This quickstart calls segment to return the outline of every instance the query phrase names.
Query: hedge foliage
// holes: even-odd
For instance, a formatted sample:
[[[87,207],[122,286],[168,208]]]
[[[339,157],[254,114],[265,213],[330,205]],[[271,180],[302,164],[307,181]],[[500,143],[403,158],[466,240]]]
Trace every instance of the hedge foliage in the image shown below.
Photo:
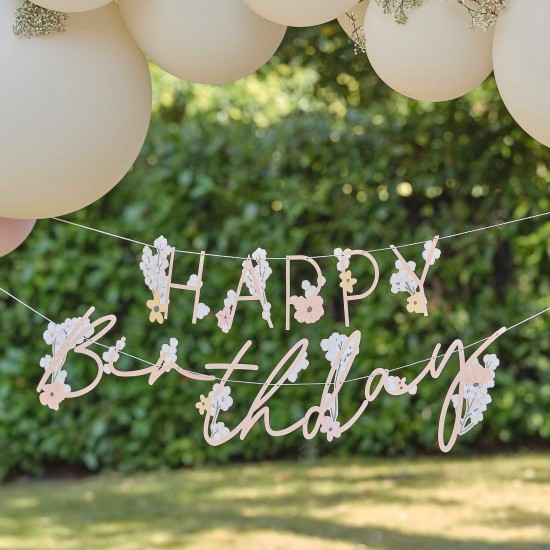
[[[365,249],[425,239],[549,210],[550,152],[523,133],[507,113],[491,79],[465,98],[442,104],[417,103],[396,95],[378,80],[363,56],[357,56],[336,24],[313,29],[290,32],[276,58],[257,74],[231,85],[208,87],[176,81],[154,68],[155,110],[150,133],[140,158],[123,182],[104,199],[67,219],[151,243],[161,233],[180,248],[246,255],[260,245],[274,257],[288,253],[329,254],[337,245]],[[8,299],[0,301],[0,477],[22,472],[41,475],[58,464],[129,471],[240,459],[251,460],[324,454],[389,455],[436,451],[437,418],[453,369],[438,381],[425,381],[414,398],[380,398],[351,431],[331,445],[319,438],[306,443],[299,434],[272,440],[259,426],[246,438],[212,449],[202,439],[202,421],[193,405],[211,386],[186,380],[171,372],[149,388],[146,379],[124,380],[105,377],[94,393],[62,404],[58,414],[40,406],[35,389],[42,372],[37,362],[49,350],[42,340],[45,322]],[[262,380],[297,339],[310,337],[310,366],[302,381],[324,380],[328,367],[318,343],[334,331],[345,332],[334,257],[321,263],[326,277],[327,315],[317,324],[284,331],[284,262],[271,262],[274,272],[268,286],[276,329],[270,331],[253,305],[242,306],[229,336],[221,334],[212,315],[195,327],[190,324],[191,304],[189,293],[174,292],[170,320],[163,327],[149,325],[145,301],[150,298],[139,269],[141,247],[44,219],[24,246],[0,262],[0,284],[56,321],[82,314],[93,304],[99,314],[117,313],[120,322],[108,343],[125,334],[129,353],[155,361],[161,344],[171,337],[179,338],[181,363],[201,371],[205,363],[231,359],[247,338],[254,342],[247,359],[260,365],[260,373],[246,374],[248,380]],[[359,377],[382,365],[389,368],[429,356],[436,342],[448,343],[458,336],[468,343],[484,337],[503,324],[512,324],[550,305],[549,222],[542,219],[442,241],[442,258],[430,275],[431,317],[411,316],[405,313],[403,297],[390,294],[389,278],[395,261],[390,251],[377,253],[382,279],[375,295],[351,308],[352,328],[363,331],[362,349],[351,373]],[[493,399],[483,425],[461,440],[457,453],[539,443],[550,437],[550,335],[547,318],[539,318],[503,336],[493,350],[502,358]],[[240,262],[207,258],[204,295],[214,312],[221,308],[226,291],[238,284]],[[273,426],[289,425],[320,397],[318,387],[286,388],[272,403]],[[235,404],[223,420],[229,425],[239,422],[257,391],[253,385],[234,386]],[[364,385],[348,384],[341,399],[341,416],[348,419],[355,411]],[[69,367],[72,386],[84,385],[91,372],[75,357]],[[196,271],[197,257],[179,255],[175,277],[181,279]],[[356,277],[366,285],[370,274],[356,261]],[[422,247],[407,249],[407,257],[419,261]],[[296,274],[296,283],[312,275],[305,270]],[[119,368],[138,368],[124,358]]]

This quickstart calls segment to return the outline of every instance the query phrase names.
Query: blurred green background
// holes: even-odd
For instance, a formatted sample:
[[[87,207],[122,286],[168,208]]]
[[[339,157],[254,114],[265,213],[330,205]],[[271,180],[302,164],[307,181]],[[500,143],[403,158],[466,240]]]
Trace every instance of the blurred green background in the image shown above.
[[[153,67],[155,107],[150,133],[140,157],[124,181],[104,199],[67,219],[149,243],[161,234],[179,248],[246,256],[261,245],[272,256],[330,254],[336,246],[367,249],[431,238],[550,210],[550,151],[527,136],[514,122],[501,102],[492,79],[463,99],[442,104],[416,103],[394,93],[378,80],[363,55],[355,56],[345,34],[336,24],[289,32],[276,57],[258,73],[234,84],[214,87],[179,82]],[[272,262],[273,273],[268,285],[275,329],[270,332],[254,305],[240,306],[232,332],[225,336],[216,326],[214,313],[223,306],[226,291],[237,286],[241,263],[207,257],[203,299],[213,310],[207,320],[191,326],[191,294],[174,291],[168,324],[150,326],[145,302],[150,298],[139,268],[141,247],[47,220],[40,222],[24,246],[0,262],[0,284],[57,322],[82,314],[93,304],[100,315],[116,313],[120,320],[108,343],[125,334],[128,352],[155,362],[161,345],[171,337],[179,338],[180,365],[200,372],[206,363],[231,359],[247,338],[254,342],[247,359],[260,365],[260,372],[245,375],[248,380],[263,380],[292,344],[304,337],[310,338],[309,366],[301,381],[324,381],[329,366],[318,344],[334,331],[362,330],[362,346],[351,375],[363,376],[379,365],[390,368],[429,356],[436,342],[449,343],[458,336],[468,344],[550,306],[549,222],[543,218],[441,242],[442,258],[428,275],[430,318],[406,314],[404,295],[392,295],[389,282],[395,258],[390,252],[376,253],[382,280],[373,296],[351,307],[351,329],[344,329],[335,258],[320,262],[327,280],[324,295],[327,315],[317,324],[284,331],[284,262]],[[257,426],[246,439],[211,449],[202,439],[202,421],[193,405],[211,386],[166,374],[150,389],[146,379],[124,380],[105,377],[94,393],[62,404],[58,414],[40,405],[35,388],[42,374],[38,360],[49,351],[41,336],[47,325],[23,307],[6,299],[0,302],[0,477],[51,474],[61,469],[135,471],[231,461],[320,457],[407,456],[437,452],[437,423],[443,397],[453,376],[452,367],[438,381],[426,381],[414,397],[381,396],[350,432],[331,444],[321,438],[306,443],[299,434],[272,440]],[[501,338],[492,349],[501,359],[491,404],[482,425],[460,440],[455,454],[542,447],[550,436],[550,332],[543,316]],[[272,403],[273,427],[287,426],[320,398],[318,387],[285,388]],[[222,420],[232,426],[242,418],[257,390],[251,385],[233,386],[235,404]],[[341,396],[341,417],[351,417],[360,401],[363,384],[348,384]],[[92,373],[87,363],[73,357],[67,367],[73,388],[84,386]],[[196,271],[197,257],[179,255],[174,280],[182,281]],[[359,260],[353,272],[366,288],[371,282]],[[295,270],[295,293],[311,272]],[[422,246],[405,250],[407,259],[420,261]],[[118,368],[138,368],[124,357]]]

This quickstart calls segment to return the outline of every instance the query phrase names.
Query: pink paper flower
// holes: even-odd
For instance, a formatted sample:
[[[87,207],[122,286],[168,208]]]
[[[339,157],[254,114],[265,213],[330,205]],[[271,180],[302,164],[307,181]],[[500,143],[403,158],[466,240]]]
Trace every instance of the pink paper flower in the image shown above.
[[[59,410],[59,404],[65,399],[66,395],[62,382],[57,381],[50,384],[45,384],[42,392],[39,397],[41,404],[48,407],[53,410]]]
[[[334,420],[329,416],[325,416],[322,421],[320,431],[326,434],[328,442],[331,442],[335,438],[340,438],[341,434],[340,422]]]
[[[217,321],[218,327],[220,327],[224,332],[228,332],[230,327],[231,317],[231,307],[225,307],[216,314]]]
[[[294,316],[295,319],[300,323],[312,324],[316,322],[324,315],[323,298],[319,296],[311,296],[309,297],[300,297],[295,300],[294,305],[296,309]]]
[[[488,368],[483,367],[479,362],[475,362],[468,368],[463,370],[461,374],[463,383],[466,385],[476,387],[482,386],[492,381],[495,375],[494,371]]]

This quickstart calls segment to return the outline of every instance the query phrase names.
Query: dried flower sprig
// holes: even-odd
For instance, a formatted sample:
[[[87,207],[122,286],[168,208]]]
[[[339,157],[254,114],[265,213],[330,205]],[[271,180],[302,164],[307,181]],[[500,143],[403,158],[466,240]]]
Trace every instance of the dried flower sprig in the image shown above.
[[[354,47],[354,52],[356,56],[360,53],[366,54],[366,47],[364,31],[363,25],[357,25],[357,14],[352,11],[345,13],[349,19],[352,26],[352,32],[350,36],[350,41]]]
[[[491,27],[496,24],[500,11],[506,9],[507,0],[448,0],[446,1],[456,2],[467,10],[472,19],[472,28],[486,31]],[[376,0],[377,4],[382,7],[385,14],[393,14],[397,23],[402,24],[407,23],[409,17],[407,12],[423,4],[425,0]]]
[[[421,6],[424,2],[424,0],[376,0],[377,4],[381,7],[386,14],[393,14],[397,23],[400,24],[405,24],[408,20],[407,12],[417,7]]]
[[[506,9],[507,5],[507,0],[452,0],[464,7],[469,13],[472,19],[472,28],[486,31],[491,27],[495,25],[502,10]]]
[[[50,34],[63,32],[66,30],[65,23],[68,18],[68,14],[50,10],[39,6],[28,0],[25,0],[22,6],[16,10],[15,21],[13,27],[13,31],[16,36],[21,36],[29,38],[44,36]]]

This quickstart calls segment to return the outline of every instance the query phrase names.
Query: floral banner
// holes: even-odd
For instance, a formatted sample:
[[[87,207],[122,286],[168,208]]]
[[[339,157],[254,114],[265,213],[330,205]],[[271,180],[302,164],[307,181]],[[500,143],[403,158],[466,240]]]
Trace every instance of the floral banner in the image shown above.
[[[230,361],[206,364],[203,373],[182,368],[178,355],[179,340],[171,337],[159,350],[157,361],[137,370],[118,370],[117,365],[127,342],[123,337],[110,346],[103,343],[118,320],[112,314],[92,321],[93,307],[82,318],[68,319],[62,324],[50,323],[43,337],[52,350],[39,361],[44,373],[37,389],[41,403],[57,411],[65,400],[79,397],[93,390],[105,375],[122,378],[146,376],[151,386],[163,375],[173,372],[192,380],[212,383],[211,391],[197,396],[197,402],[192,404],[204,418],[203,429],[205,440],[215,447],[237,437],[244,439],[255,425],[262,424],[269,435],[277,437],[300,431],[307,440],[320,434],[329,441],[340,438],[367,412],[367,408],[383,393],[393,396],[416,395],[426,377],[438,378],[453,357],[458,357],[458,369],[443,399],[439,420],[438,441],[441,451],[448,452],[458,439],[481,422],[491,400],[490,391],[495,384],[495,372],[500,363],[496,355],[485,352],[507,329],[503,328],[476,344],[465,346],[459,338],[446,347],[436,344],[422,371],[411,378],[395,372],[423,361],[392,369],[377,368],[365,376],[350,378],[350,373],[360,349],[362,334],[357,330],[344,335],[337,332],[320,339],[318,343],[329,365],[328,373],[322,382],[301,382],[301,374],[310,367],[308,353],[312,344],[308,339],[301,339],[284,354],[276,365],[261,365],[262,370],[272,369],[264,382],[257,382],[258,391],[245,416],[235,427],[227,425],[223,415],[234,405],[233,385],[247,382],[238,373],[260,370],[260,365],[245,363],[245,357],[253,342],[247,341]],[[173,277],[178,251],[162,236],[151,245],[144,246],[140,264],[145,284],[151,295],[146,302],[149,321],[154,324],[168,323],[172,293],[180,291],[191,293],[193,307],[189,314],[193,325],[211,318],[214,328],[228,334],[239,320],[239,310],[245,307],[254,308],[269,330],[283,323],[283,319],[273,319],[269,294],[270,278],[274,276],[266,250],[259,248],[241,261],[240,274],[236,287],[228,289],[217,305],[204,303],[201,293],[207,278],[208,256],[205,252],[195,253],[197,259],[196,270],[188,275],[185,283],[176,282]],[[333,253],[333,269],[337,270],[345,326],[349,328],[352,303],[369,298],[385,278],[384,291],[403,296],[403,309],[413,315],[429,316],[428,276],[441,257],[437,236],[424,243],[418,258],[405,257],[400,250],[408,245],[387,247],[395,257],[394,271],[386,277],[381,275],[377,261],[370,251],[336,248]],[[301,324],[314,325],[326,314],[322,293],[327,281],[316,258],[302,255],[291,255],[279,259],[285,263],[285,330],[296,328]],[[269,401],[292,385],[315,385],[320,389],[318,402],[307,409],[304,415],[290,426],[271,426]],[[88,356],[96,374],[86,387],[75,390],[67,383],[67,359],[72,353]],[[339,401],[342,388],[349,383],[364,383],[363,398],[353,416],[344,419],[340,413]],[[301,281],[299,296],[291,293],[292,267],[301,262],[310,266],[314,279]],[[360,281],[353,273],[358,262],[365,262],[369,269],[369,279]],[[92,345],[102,346],[106,350],[99,355],[91,350]],[[466,355],[466,348],[473,348],[470,356]]]

